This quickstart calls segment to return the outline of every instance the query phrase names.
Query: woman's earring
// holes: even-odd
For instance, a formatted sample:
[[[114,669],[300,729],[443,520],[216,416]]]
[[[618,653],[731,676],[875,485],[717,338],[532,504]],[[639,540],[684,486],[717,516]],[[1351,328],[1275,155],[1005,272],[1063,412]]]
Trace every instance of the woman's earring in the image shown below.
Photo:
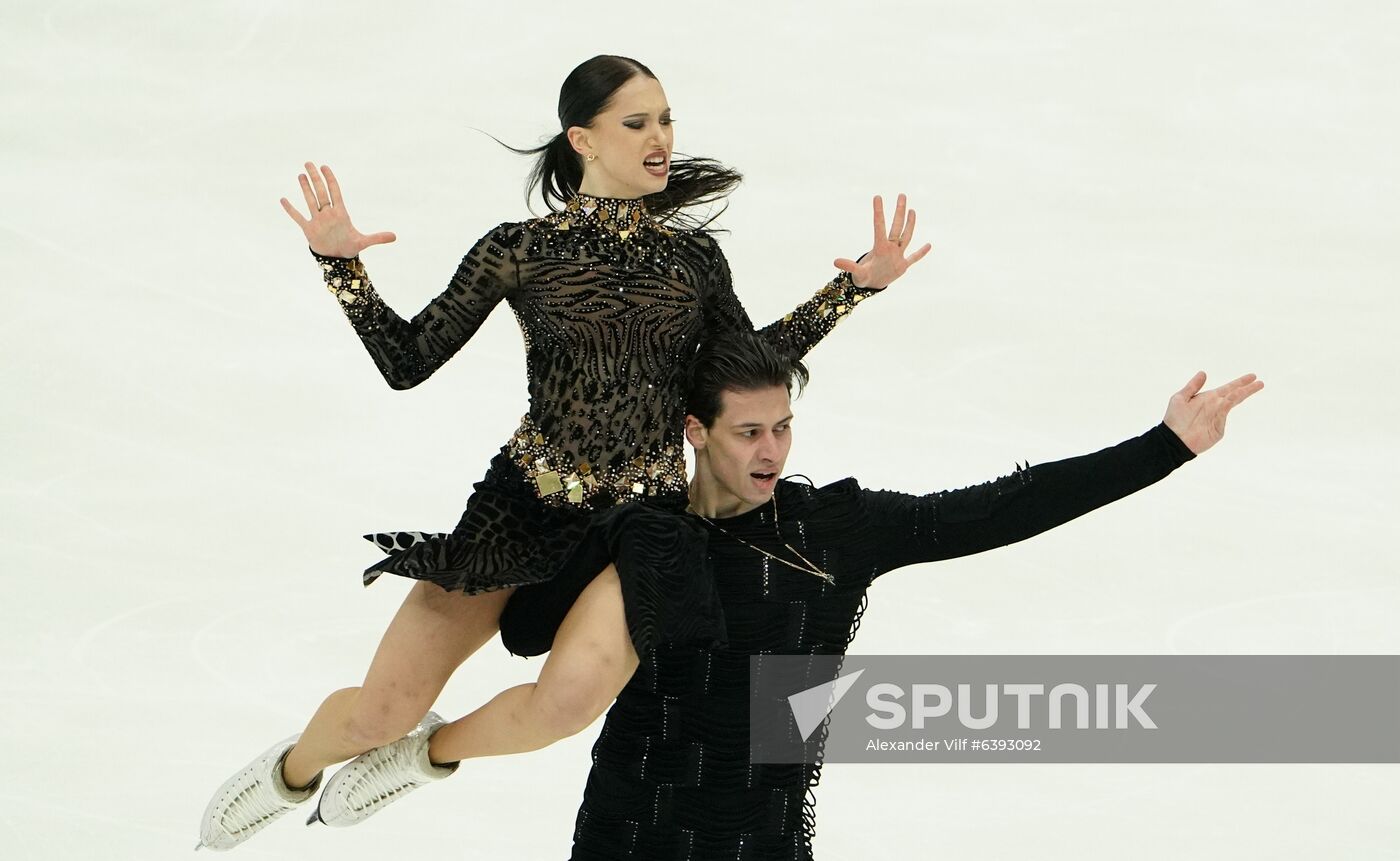
[[[586,157],[586,161],[591,162],[596,159],[596,154],[588,154]]]

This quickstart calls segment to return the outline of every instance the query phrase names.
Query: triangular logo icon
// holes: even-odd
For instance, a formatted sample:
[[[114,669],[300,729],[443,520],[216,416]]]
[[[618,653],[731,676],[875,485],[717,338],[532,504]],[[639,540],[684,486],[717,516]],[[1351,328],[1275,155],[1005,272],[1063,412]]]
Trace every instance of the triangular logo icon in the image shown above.
[[[826,683],[799,692],[788,697],[790,707],[804,743],[826,718],[865,670],[861,669]]]

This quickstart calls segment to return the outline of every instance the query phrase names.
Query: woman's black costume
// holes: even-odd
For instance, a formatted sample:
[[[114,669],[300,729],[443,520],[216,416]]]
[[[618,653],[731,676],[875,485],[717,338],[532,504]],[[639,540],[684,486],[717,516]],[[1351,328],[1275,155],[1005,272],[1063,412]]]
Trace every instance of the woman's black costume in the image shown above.
[[[359,258],[318,257],[327,284],[389,385],[399,390],[421,383],[463,346],[501,299],[510,305],[525,336],[530,410],[477,485],[452,533],[386,532],[371,536],[389,555],[364,571],[366,585],[385,571],[472,593],[548,581],[564,570],[581,566],[595,574],[612,561],[619,571],[629,632],[639,656],[661,640],[707,644],[725,640],[723,615],[704,562],[704,532],[684,516],[687,485],[683,447],[685,371],[701,341],[732,330],[752,330],[752,324],[733,291],[728,265],[714,238],[703,230],[669,229],[648,213],[642,200],[575,196],[564,209],[531,221],[502,224],[478,241],[463,259],[447,289],[411,320],[402,319],[377,295]],[[844,271],[791,313],[760,331],[781,351],[801,357],[873,290],[856,287]]]

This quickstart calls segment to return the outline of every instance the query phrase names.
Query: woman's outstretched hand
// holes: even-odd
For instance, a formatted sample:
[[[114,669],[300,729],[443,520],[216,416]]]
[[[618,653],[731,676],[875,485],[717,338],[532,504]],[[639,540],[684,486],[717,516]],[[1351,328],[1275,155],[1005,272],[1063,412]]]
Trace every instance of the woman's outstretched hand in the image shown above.
[[[912,239],[916,218],[914,210],[908,210],[906,220],[906,196],[900,193],[892,224],[886,230],[882,197],[874,197],[874,243],[872,249],[863,256],[859,262],[843,258],[834,261],[836,267],[851,273],[853,282],[857,287],[883,289],[902,275],[908,268],[921,259],[931,250],[931,244],[926,244],[906,257],[905,251]]]
[[[306,173],[299,175],[299,180],[311,217],[308,221],[285,197],[280,200],[282,207],[301,228],[311,249],[322,256],[351,258],[356,256],[364,249],[372,245],[393,242],[397,237],[391,232],[383,232],[367,235],[361,233],[351,224],[337,180],[329,167],[321,166],[319,173],[311,162],[306,162]]]
[[[1207,375],[1202,371],[1194,375],[1184,388],[1172,395],[1163,421],[1193,453],[1199,455],[1210,448],[1223,437],[1227,415],[1231,409],[1264,387],[1264,383],[1253,374],[1248,374],[1212,390],[1201,391]]]

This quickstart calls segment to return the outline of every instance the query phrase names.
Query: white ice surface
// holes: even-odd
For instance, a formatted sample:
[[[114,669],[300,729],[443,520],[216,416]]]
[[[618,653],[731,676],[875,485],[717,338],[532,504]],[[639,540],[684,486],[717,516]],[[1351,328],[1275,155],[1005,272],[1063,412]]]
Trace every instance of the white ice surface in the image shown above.
[[[397,231],[400,241],[365,254],[382,294],[407,315],[440,291],[464,250],[493,224],[522,218],[524,162],[472,128],[524,145],[554,132],[557,88],[571,67],[597,52],[634,55],[657,71],[675,110],[679,150],[721,158],[747,174],[723,220],[738,291],[759,323],[788,310],[869,243],[869,196],[908,192],[934,253],[815,350],[789,471],[914,492],[959,486],[1117,442],[1158,422],[1169,395],[1201,368],[1217,383],[1253,370],[1269,387],[1232,416],[1226,441],[1158,486],[1022,546],[887,577],[878,584],[854,650],[864,653],[1400,653],[1396,540],[1397,129],[1400,10],[1385,2],[495,3],[4,2],[0,17],[0,349],[3,359],[0,645],[0,857],[7,859],[188,859],[206,798],[231,771],[303,722],[328,690],[357,683],[407,584],[358,585],[376,551],[357,536],[380,528],[446,529],[525,406],[521,336],[504,310],[431,382],[408,393],[387,390],[324,288],[299,232],[278,206],[307,158],[336,167],[359,228]],[[1400,858],[1396,765],[829,766],[819,792],[818,858]],[[305,829],[291,816],[237,851],[240,858],[564,859],[596,727],[537,755],[477,762],[356,830]],[[438,708],[457,715],[539,671],[490,643],[451,683]]]

